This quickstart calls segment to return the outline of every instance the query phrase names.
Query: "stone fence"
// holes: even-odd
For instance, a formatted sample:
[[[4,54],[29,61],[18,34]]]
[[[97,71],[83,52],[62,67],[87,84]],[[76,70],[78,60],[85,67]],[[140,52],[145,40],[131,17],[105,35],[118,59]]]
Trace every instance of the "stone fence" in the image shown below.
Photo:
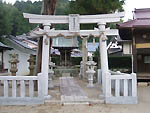
[[[117,72],[114,72],[110,71],[106,78],[106,83],[107,87],[103,88],[105,89],[107,93],[104,95],[105,99],[105,103],[116,104],[137,104],[138,100],[137,102],[137,81],[136,74],[134,73],[129,74]],[[102,84],[103,80],[102,82],[102,77],[99,69],[98,73],[99,83]],[[102,87],[104,87],[103,85]]]
[[[43,77],[41,73],[39,73],[38,76],[0,76],[0,105],[20,105],[37,104],[44,104],[44,100],[43,87]],[[36,82],[38,86],[38,91],[34,91],[34,86]]]

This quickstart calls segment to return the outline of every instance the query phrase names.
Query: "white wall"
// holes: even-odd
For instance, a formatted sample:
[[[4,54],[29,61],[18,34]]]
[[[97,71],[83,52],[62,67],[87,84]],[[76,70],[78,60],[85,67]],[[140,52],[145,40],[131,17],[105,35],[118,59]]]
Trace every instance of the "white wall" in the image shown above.
[[[57,37],[58,38],[53,38],[52,45],[54,47],[78,47],[78,42],[77,37],[71,38]]]
[[[124,43],[123,46],[123,53],[126,54],[132,54],[132,46],[130,42],[128,43]]]
[[[11,66],[9,62],[11,58],[10,54],[16,53],[17,55],[18,53],[18,57],[19,63],[17,64],[18,72],[15,74],[18,76],[28,75],[29,73],[29,68],[28,70],[29,64],[27,61],[29,58],[30,54],[23,53],[17,50],[13,49],[14,50],[8,50],[4,52],[4,68],[9,70],[8,71],[10,74],[10,66]]]

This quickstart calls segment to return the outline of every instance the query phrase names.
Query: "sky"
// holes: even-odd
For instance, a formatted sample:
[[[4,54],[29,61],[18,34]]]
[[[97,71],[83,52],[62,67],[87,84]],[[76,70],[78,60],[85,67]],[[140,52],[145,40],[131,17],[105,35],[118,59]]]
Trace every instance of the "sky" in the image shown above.
[[[132,11],[134,11],[135,8],[138,8],[136,9],[141,8],[150,8],[150,0],[126,0],[126,4],[123,6],[125,11],[125,15],[124,20],[127,21],[128,19],[132,19],[133,18]],[[8,2],[13,4],[16,0],[3,0],[6,1],[8,4]],[[34,2],[35,1],[40,1],[38,0],[30,0]],[[25,0],[23,1],[28,1],[26,0]]]

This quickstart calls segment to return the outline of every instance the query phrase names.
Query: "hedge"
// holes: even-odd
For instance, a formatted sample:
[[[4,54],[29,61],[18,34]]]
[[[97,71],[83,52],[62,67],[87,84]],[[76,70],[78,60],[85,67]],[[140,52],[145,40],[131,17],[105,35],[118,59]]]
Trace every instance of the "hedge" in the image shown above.
[[[122,56],[118,57],[109,57],[108,59],[109,67],[110,69],[117,68],[124,68],[131,69],[132,67],[132,62],[131,57],[125,56]],[[82,57],[72,57],[71,60],[73,65],[80,65],[81,60],[82,62]],[[56,65],[58,65],[60,61],[58,60],[60,60],[59,57],[52,57],[52,61],[56,63]],[[98,61],[98,57],[95,57],[93,58],[95,62],[100,63]]]
[[[109,67],[110,69],[115,68],[124,68],[131,69],[132,67],[132,61],[131,57],[109,57],[108,61],[109,63]]]

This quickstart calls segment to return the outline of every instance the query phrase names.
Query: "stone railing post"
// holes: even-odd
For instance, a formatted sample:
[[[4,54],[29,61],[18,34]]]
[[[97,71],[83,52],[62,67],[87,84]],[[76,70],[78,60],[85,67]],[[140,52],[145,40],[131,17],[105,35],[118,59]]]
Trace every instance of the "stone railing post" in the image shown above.
[[[104,86],[105,84],[104,88],[105,86],[104,91],[104,97],[106,98],[111,96],[111,73],[107,72],[106,74],[105,72],[105,83]]]
[[[136,73],[132,73],[131,76],[132,74],[132,89],[131,87],[132,91],[132,95],[133,97],[137,97],[137,80]]]

